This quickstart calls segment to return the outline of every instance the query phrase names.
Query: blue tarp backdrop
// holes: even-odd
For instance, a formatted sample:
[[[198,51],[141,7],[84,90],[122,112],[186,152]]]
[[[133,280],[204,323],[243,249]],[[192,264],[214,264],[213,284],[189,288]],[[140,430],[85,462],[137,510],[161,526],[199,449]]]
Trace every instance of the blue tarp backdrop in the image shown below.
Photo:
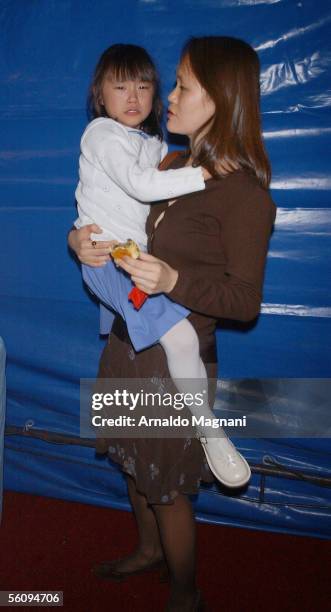
[[[222,325],[217,332],[220,378],[330,378],[330,260],[331,242],[330,115],[331,15],[329,3],[322,0],[126,0],[122,2],[82,0],[5,0],[0,5],[0,188],[1,253],[0,334],[5,342],[7,354],[7,426],[34,431],[43,430],[75,437],[79,436],[79,379],[96,375],[98,359],[105,340],[98,337],[98,309],[82,286],[79,268],[67,250],[66,235],[76,216],[74,194],[77,179],[80,136],[87,122],[86,101],[89,82],[98,57],[105,48],[116,41],[144,45],[155,59],[161,75],[164,101],[174,82],[176,64],[182,44],[190,35],[227,35],[245,38],[258,51],[262,66],[261,84],[264,137],[273,168],[272,195],[279,209],[267,263],[262,312],[255,326]],[[5,486],[10,489],[129,509],[124,479],[117,468],[95,459],[93,449],[84,445],[56,444],[24,435],[6,435],[5,466]],[[203,488],[195,505],[200,520],[328,537],[330,533],[330,489],[307,482],[255,473],[247,490],[240,495],[230,494],[216,486]],[[270,456],[284,466],[314,475],[331,476],[330,445],[327,439],[259,439],[238,442],[248,461],[257,465]]]

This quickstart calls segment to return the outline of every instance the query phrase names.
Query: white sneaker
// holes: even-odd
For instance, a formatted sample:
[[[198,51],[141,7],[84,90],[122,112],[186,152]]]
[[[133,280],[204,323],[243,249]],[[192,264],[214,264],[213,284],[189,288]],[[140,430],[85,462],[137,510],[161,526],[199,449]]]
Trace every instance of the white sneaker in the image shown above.
[[[251,471],[247,462],[237,450],[228,437],[224,433],[224,437],[214,438],[207,438],[201,435],[199,438],[206,456],[207,461],[210,468],[215,477],[223,484],[228,487],[241,487],[249,482],[251,475]]]

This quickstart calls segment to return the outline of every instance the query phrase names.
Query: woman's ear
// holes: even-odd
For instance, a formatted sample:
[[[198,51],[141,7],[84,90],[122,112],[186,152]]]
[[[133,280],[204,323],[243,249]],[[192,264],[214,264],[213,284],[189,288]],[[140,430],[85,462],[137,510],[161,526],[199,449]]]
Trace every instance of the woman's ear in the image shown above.
[[[212,119],[215,115],[216,110],[216,106],[214,101],[204,88],[202,88],[203,96],[203,101],[210,114],[210,119]]]

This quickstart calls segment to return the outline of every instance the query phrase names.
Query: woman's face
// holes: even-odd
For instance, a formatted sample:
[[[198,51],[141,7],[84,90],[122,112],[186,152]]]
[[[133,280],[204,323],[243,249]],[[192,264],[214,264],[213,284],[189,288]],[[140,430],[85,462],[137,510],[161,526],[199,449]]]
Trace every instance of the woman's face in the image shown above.
[[[168,113],[167,129],[172,133],[185,135],[192,138],[199,128],[203,125],[214,115],[215,109],[214,103],[200,84],[192,72],[188,62],[184,60],[178,67],[176,85],[174,89],[170,94],[168,98],[170,103]]]

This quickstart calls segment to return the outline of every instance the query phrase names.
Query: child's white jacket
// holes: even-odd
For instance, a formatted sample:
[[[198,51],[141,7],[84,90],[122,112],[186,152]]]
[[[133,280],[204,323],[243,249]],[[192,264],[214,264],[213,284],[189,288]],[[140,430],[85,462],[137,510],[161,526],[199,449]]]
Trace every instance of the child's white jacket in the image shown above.
[[[172,198],[204,189],[205,185],[201,168],[187,167],[175,170],[160,171],[156,168],[167,152],[167,146],[156,137],[152,137],[139,130],[129,128],[109,118],[97,118],[89,124],[83,134],[81,141],[81,153],[79,163],[79,172],[80,180],[75,194],[77,202],[79,216],[74,225],[78,228],[94,222],[103,229],[103,234],[92,234],[91,238],[97,240],[114,240],[122,241],[132,237],[144,251],[147,243],[145,229],[146,219],[149,213],[149,202]]]

